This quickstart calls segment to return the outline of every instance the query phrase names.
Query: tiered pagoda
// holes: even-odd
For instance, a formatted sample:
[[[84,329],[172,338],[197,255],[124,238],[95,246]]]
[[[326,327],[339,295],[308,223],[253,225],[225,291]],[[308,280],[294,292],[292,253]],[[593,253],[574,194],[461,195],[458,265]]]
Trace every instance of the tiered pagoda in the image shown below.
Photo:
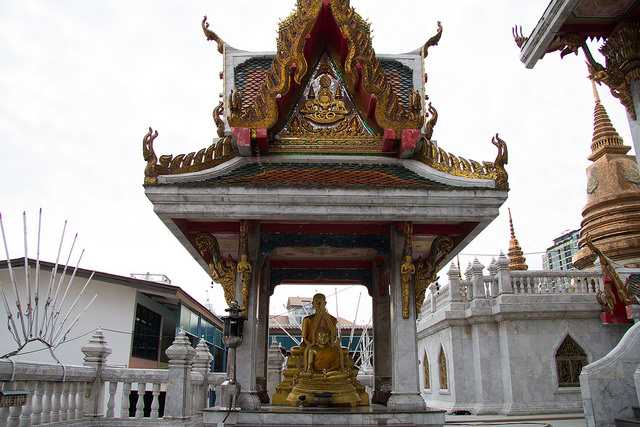
[[[154,148],[158,133],[150,129],[143,141],[145,165],[145,191],[156,213],[187,250],[223,289],[227,303],[237,299],[247,318],[243,342],[237,352],[238,380],[243,390],[238,405],[251,409],[270,403],[265,391],[269,298],[278,284],[355,283],[365,285],[373,299],[375,355],[375,391],[372,401],[392,409],[421,410],[425,404],[419,392],[415,321],[427,288],[439,270],[495,218],[508,193],[507,146],[497,135],[486,137],[487,149],[497,147],[495,161],[478,162],[448,153],[432,138],[438,115],[435,106],[425,101],[425,61],[429,48],[438,43],[443,27],[420,48],[402,55],[378,55],[372,47],[370,25],[344,0],[297,0],[295,10],[279,24],[276,53],[253,53],[232,48],[210,29],[205,17],[203,31],[224,57],[224,101],[214,111],[218,137],[211,146],[185,154],[157,156]]]

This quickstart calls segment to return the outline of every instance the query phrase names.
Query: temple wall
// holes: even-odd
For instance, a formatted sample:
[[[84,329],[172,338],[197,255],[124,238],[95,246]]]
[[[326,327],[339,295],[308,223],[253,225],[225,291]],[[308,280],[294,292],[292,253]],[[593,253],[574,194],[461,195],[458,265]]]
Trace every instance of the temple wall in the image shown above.
[[[603,325],[599,318],[600,309],[592,296],[569,294],[548,296],[553,298],[555,306],[551,307],[542,297],[522,294],[501,298],[477,300],[464,304],[445,304],[435,313],[426,313],[418,323],[418,352],[421,363],[420,380],[422,394],[429,407],[454,411],[466,411],[476,414],[528,414],[578,412],[582,411],[582,398],[579,387],[559,387],[556,365],[556,352],[568,334],[584,350],[588,363],[598,360],[613,349],[627,329],[628,325]],[[448,390],[440,390],[438,364],[440,345],[444,348],[447,359]],[[421,364],[426,350],[430,367],[431,389],[425,389],[424,370]]]

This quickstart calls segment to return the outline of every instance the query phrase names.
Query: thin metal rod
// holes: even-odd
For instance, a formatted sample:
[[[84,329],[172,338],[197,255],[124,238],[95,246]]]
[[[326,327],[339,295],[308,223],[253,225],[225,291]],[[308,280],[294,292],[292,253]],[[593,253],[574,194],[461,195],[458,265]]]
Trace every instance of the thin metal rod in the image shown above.
[[[2,235],[5,251],[8,267],[10,278],[13,285],[16,300],[16,304],[18,311],[18,316],[20,320],[22,330],[25,341],[27,340],[27,335],[23,316],[21,303],[16,281],[13,271],[9,254],[4,227],[1,214],[0,217],[0,228]]]
[[[335,299],[336,315],[336,319],[339,319],[338,305],[338,292],[337,288],[334,288],[335,293],[334,294]],[[338,337],[337,338],[341,346],[341,328],[339,324],[339,320],[337,322],[337,333]]]
[[[56,347],[66,341],[67,336],[69,333],[75,326],[80,318],[88,309],[93,303],[97,297],[98,295],[99,294],[95,294],[84,309],[77,315],[71,325],[66,331],[59,342],[52,347]]]
[[[59,292],[62,282],[63,281],[67,271],[69,262],[74,249],[77,238],[77,233],[75,233],[73,241],[69,253],[62,272],[58,280],[58,282],[55,286],[55,290],[54,295],[52,301],[52,305],[51,312],[47,320],[47,324],[45,327],[44,337],[48,334],[53,318],[57,309],[57,304]]]
[[[72,311],[74,310],[76,305],[80,299],[83,295],[89,284],[94,276],[95,272],[92,272],[90,276],[83,287],[79,293],[76,297],[63,319],[63,320],[58,329],[58,331],[52,342],[58,339],[59,336],[62,331],[65,324]]]
[[[357,303],[356,311],[355,312],[354,321],[352,322],[352,326],[349,339],[348,346],[347,348],[350,350],[355,328],[355,326],[359,309],[359,308],[362,292],[360,292],[359,295]]]
[[[39,317],[39,284],[40,262],[40,253],[41,233],[41,229],[42,207],[39,210],[38,224],[37,245],[36,261],[35,282],[35,294],[34,298],[35,308],[35,323],[34,321],[36,332],[35,330],[36,335],[38,333]]]
[[[83,249],[79,257],[75,267],[69,280],[68,281],[66,288],[56,310],[53,324],[51,330],[51,341],[53,341],[54,334],[60,313],[65,302],[70,288],[76,275],[77,271],[85,250]]]
[[[5,293],[3,288],[1,286],[0,289],[1,293],[2,291],[2,295],[6,313],[7,313],[8,325],[10,331],[14,340],[16,341],[19,347],[21,345],[21,341],[19,338],[18,333],[14,319]]]
[[[275,317],[272,320],[276,323],[278,327],[284,331],[288,337],[292,339],[296,344],[296,345],[300,345],[300,341],[298,340],[289,333]]]
[[[28,337],[30,338],[32,335],[32,325],[33,321],[32,316],[32,302],[31,286],[29,278],[28,251],[27,232],[27,228],[26,213],[27,212],[23,211],[23,229],[24,251],[24,266],[25,282],[27,289],[28,300],[27,301],[26,313],[28,325]]]
[[[58,265],[65,234],[67,224],[67,220],[65,220],[60,241],[54,269],[51,271],[49,283],[46,303],[45,304],[42,322],[42,325],[40,329],[39,336],[43,336],[45,325],[47,318],[47,314],[48,308],[51,302],[51,296],[53,283],[57,274]]]

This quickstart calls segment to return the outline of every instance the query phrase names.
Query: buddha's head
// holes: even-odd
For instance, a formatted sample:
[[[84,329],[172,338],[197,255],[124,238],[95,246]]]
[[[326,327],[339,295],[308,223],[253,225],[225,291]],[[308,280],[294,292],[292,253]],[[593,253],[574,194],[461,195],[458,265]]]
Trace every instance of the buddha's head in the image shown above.
[[[323,329],[322,329],[317,332],[316,337],[316,344],[323,346],[327,345],[330,341],[329,332]]]
[[[322,312],[326,311],[326,299],[325,295],[321,293],[318,293],[313,296],[312,301],[312,305],[316,312]]]

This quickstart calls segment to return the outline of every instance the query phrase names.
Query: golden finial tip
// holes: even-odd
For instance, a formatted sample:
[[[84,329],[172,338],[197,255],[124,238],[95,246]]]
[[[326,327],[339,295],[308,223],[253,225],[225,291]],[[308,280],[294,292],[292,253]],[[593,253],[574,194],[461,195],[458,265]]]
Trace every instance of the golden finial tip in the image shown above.
[[[592,89],[595,102],[600,102],[600,99],[596,84],[597,83],[593,80],[591,80],[592,85]]]

